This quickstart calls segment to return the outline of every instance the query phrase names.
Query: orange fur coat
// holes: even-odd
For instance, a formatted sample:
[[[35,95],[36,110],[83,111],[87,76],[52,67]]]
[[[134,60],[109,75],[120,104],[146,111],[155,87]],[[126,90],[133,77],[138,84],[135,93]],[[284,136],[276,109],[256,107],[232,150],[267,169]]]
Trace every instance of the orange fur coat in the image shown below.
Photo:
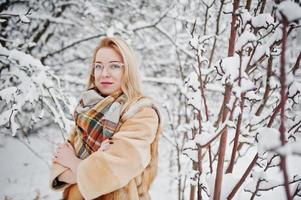
[[[51,166],[50,175],[50,187],[54,190],[59,191],[63,191],[63,198],[69,200],[95,199],[104,200],[150,200],[149,189],[156,174],[157,166],[157,148],[160,129],[160,119],[158,111],[149,99],[144,98],[130,106],[128,110],[121,116],[121,122],[112,138],[113,143],[108,150],[94,152],[80,163],[77,174],[77,184],[64,184],[59,187],[54,187],[54,182],[57,177],[64,172],[67,168],[55,163]],[[80,138],[71,133],[69,138],[75,149],[77,148],[76,141]]]

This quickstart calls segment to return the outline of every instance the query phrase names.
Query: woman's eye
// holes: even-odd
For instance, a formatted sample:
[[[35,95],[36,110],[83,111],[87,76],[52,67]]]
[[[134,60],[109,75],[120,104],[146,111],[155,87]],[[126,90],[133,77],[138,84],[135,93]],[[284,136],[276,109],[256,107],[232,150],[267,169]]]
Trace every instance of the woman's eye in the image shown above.
[[[98,64],[96,64],[95,67],[97,69],[102,69],[102,65]]]
[[[111,67],[112,69],[116,69],[120,68],[120,65],[116,64],[112,64]]]

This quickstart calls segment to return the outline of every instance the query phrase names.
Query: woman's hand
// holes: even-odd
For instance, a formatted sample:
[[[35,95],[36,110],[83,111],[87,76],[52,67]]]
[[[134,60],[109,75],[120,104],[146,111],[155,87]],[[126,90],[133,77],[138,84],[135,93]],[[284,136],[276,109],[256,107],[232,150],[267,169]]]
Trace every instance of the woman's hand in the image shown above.
[[[108,138],[110,139],[107,139],[102,142],[100,148],[96,151],[105,151],[109,149],[110,145],[114,144],[113,143],[112,138]]]
[[[66,183],[73,184],[77,183],[76,175],[69,169],[67,170],[63,173],[60,176],[59,174],[58,180]]]
[[[54,155],[53,162],[55,162],[64,166],[71,169],[72,171],[75,175],[76,177],[78,166],[81,160],[80,159],[76,157],[74,148],[73,147],[69,142],[65,142],[67,143],[61,144],[57,147],[56,152]]]

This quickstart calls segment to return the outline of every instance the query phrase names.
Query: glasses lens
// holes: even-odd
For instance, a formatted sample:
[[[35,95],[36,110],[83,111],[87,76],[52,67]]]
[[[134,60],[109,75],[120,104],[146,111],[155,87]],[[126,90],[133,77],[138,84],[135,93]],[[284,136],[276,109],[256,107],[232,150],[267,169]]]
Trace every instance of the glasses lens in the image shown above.
[[[98,63],[94,63],[94,69],[101,70],[103,70],[104,66],[102,64]]]
[[[107,70],[112,72],[117,71],[121,69],[123,65],[122,63],[110,63],[106,66],[102,64],[100,63],[94,63],[93,65],[95,70],[98,70],[103,71],[105,67],[107,67]]]
[[[121,64],[117,63],[113,63],[109,65],[109,68],[112,70],[117,70],[121,68]]]

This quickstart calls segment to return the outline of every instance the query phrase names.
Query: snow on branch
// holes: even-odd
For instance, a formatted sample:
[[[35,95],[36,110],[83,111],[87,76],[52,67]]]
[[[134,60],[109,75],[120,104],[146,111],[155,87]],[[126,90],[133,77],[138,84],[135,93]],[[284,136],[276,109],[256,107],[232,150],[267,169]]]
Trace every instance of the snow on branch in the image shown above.
[[[71,122],[67,117],[71,118],[70,112],[68,109],[68,100],[62,95],[59,80],[47,66],[42,65],[41,61],[28,54],[15,49],[10,50],[4,47],[0,46],[0,55],[6,59],[3,59],[8,67],[2,66],[1,77],[2,84],[0,88],[0,104],[1,106],[0,127],[6,126],[11,129],[12,135],[16,137],[17,130],[24,127],[33,128],[33,125],[39,122],[44,117],[44,110],[46,109],[50,115],[54,116],[54,120],[59,126],[63,133],[70,129]],[[30,124],[26,119],[30,115]]]
[[[292,1],[282,1],[278,6],[277,12],[278,16],[280,19],[285,18],[290,22],[297,21],[301,20],[301,6],[296,3]]]

